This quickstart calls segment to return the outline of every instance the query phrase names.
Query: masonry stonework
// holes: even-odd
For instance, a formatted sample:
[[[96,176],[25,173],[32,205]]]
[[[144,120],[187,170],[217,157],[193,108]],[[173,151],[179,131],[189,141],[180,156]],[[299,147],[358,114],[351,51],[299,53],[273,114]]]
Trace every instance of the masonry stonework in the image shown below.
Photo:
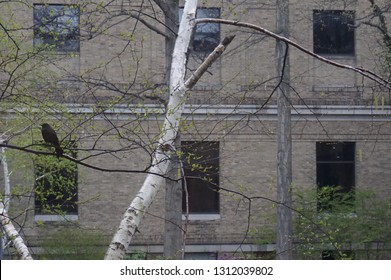
[[[121,17],[113,20],[114,26],[90,36],[83,24],[91,24],[88,11],[93,6],[81,4],[83,11],[80,17],[81,39],[80,52],[70,57],[50,55],[50,64],[40,66],[28,75],[34,76],[43,69],[52,69],[50,77],[38,83],[52,81],[60,95],[53,97],[45,85],[37,95],[56,99],[69,107],[70,118],[80,125],[75,134],[80,141],[80,158],[89,155],[81,149],[121,149],[129,139],[133,142],[132,150],[88,158],[85,162],[95,166],[117,170],[130,170],[139,172],[105,172],[78,165],[78,205],[77,226],[98,231],[109,238],[115,232],[124,212],[142,184],[162,124],[164,107],[156,105],[167,98],[167,88],[164,84],[165,57],[164,38],[131,17],[123,21]],[[186,244],[200,246],[193,252],[214,253],[207,250],[206,244],[215,246],[248,244],[259,245],[259,236],[250,233],[275,228],[276,170],[277,145],[276,140],[276,97],[272,95],[277,80],[275,70],[275,40],[262,34],[232,26],[220,25],[221,38],[234,33],[236,37],[229,49],[200,81],[188,97],[181,133],[182,141],[220,141],[219,182],[220,191],[219,214],[210,219],[205,217],[189,221]],[[356,143],[355,160],[355,189],[371,189],[383,197],[391,197],[390,122],[390,104],[387,91],[355,72],[324,63],[290,46],[293,158],[293,189],[316,189],[316,142],[352,141]],[[311,51],[313,47],[312,14],[315,9],[341,9],[354,11],[357,20],[367,14],[369,1],[309,1],[290,1],[291,39]],[[275,1],[211,1],[201,3],[201,7],[220,7],[222,18],[253,23],[273,31],[275,27]],[[164,192],[162,189],[147,212],[128,252],[134,252],[139,249],[160,253],[164,238]],[[381,36],[368,26],[363,24],[355,32],[355,56],[328,56],[338,63],[364,67],[374,71],[378,69]],[[12,204],[12,208],[29,206],[24,232],[26,239],[34,246],[39,246],[41,238],[68,226],[68,222],[37,222],[34,217],[34,201],[26,198]],[[31,26],[33,19],[32,5],[23,9],[15,9],[13,15],[22,25]],[[123,9],[139,9],[138,1],[112,1],[106,8],[113,14]],[[33,173],[18,171],[11,176],[11,181],[29,186],[33,186]],[[98,114],[100,108],[118,98],[118,92],[122,98],[110,110],[115,113],[104,115]],[[120,140],[111,128],[113,124],[128,130]],[[164,20],[161,12],[147,5],[142,8],[145,13],[156,12],[157,20]],[[108,15],[103,12],[94,14],[93,22],[102,22]],[[25,42],[32,47],[33,32],[20,31],[25,35]],[[111,131],[97,140],[88,136],[104,130]],[[143,114],[133,108],[138,106],[148,112],[140,123],[137,119]],[[190,56],[189,75],[198,61]],[[258,246],[257,251],[272,251],[274,247]],[[77,1],[56,1],[56,3],[77,4]],[[59,135],[64,135],[72,128],[64,128]],[[89,122],[77,122],[78,115]],[[147,95],[155,97],[148,100]]]

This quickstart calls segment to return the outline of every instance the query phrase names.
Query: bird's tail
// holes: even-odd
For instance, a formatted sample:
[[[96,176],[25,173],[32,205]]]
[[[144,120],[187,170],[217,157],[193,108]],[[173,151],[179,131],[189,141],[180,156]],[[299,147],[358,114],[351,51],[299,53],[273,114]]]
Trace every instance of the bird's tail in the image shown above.
[[[63,155],[63,151],[61,147],[59,146],[55,146],[56,157],[57,156],[59,158]]]

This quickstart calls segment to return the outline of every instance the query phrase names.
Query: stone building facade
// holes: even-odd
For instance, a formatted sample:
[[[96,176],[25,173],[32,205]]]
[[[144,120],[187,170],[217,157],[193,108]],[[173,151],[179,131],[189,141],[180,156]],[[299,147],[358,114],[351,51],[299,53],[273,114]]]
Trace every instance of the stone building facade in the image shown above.
[[[164,103],[167,98],[165,83],[165,39],[158,33],[164,31],[164,17],[158,7],[139,1],[103,1],[103,5],[88,2],[80,4],[76,1],[26,1],[27,5],[7,4],[8,13],[0,15],[25,27],[13,33],[28,48],[43,48],[37,53],[42,56],[24,75],[39,100],[53,100],[63,107],[38,110],[38,121],[45,119],[55,124],[62,140],[73,139],[77,142],[77,157],[85,163],[113,171],[107,172],[79,164],[77,168],[77,210],[64,216],[36,212],[33,198],[12,202],[11,212],[18,213],[18,209],[28,209],[24,226],[25,237],[33,247],[39,247],[42,236],[51,234],[72,224],[110,236],[115,232],[123,213],[141,186],[164,118]],[[235,26],[209,23],[200,27],[195,33],[189,57],[189,74],[202,60],[218,40],[234,33],[235,39],[224,54],[188,95],[180,138],[191,154],[194,141],[212,157],[207,163],[215,167],[212,178],[187,183],[191,187],[206,183],[207,197],[195,194],[193,199],[209,201],[190,213],[186,236],[188,258],[223,258],[239,251],[263,255],[274,251],[275,209],[276,204],[277,112],[275,89],[280,77],[275,68],[275,39],[256,31]],[[314,190],[319,185],[341,185],[345,191],[370,189],[383,198],[390,198],[390,109],[389,90],[355,71],[330,65],[290,45],[290,74],[291,78],[293,189]],[[337,63],[362,67],[381,74],[383,48],[382,35],[370,23],[378,23],[378,18],[368,19],[371,10],[370,1],[289,1],[290,39],[305,48]],[[215,17],[253,23],[274,32],[276,24],[276,1],[209,1],[201,2],[199,17]],[[161,190],[148,211],[129,249],[129,253],[142,252],[161,254],[163,250],[164,230],[164,190]],[[34,187],[35,172],[20,170],[14,166],[15,171],[10,181]],[[66,27],[57,38],[49,32]],[[385,9],[384,15],[390,19],[390,11]],[[378,6],[386,6],[386,1],[379,1]],[[55,46],[45,51],[45,44]],[[7,72],[2,72],[3,80],[7,78]],[[156,26],[157,30],[150,29],[148,25]],[[39,140],[39,133],[32,137]]]

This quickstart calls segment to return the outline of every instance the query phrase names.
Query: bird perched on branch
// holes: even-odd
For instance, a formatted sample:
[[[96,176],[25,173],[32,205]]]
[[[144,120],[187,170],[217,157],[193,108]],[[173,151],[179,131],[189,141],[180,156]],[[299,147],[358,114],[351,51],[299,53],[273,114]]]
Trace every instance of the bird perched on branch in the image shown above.
[[[42,125],[41,133],[42,131],[42,136],[45,142],[53,145],[55,149],[56,153],[56,156],[59,158],[63,153],[63,151],[61,147],[60,146],[57,134],[56,133],[52,127],[49,124],[45,123]]]

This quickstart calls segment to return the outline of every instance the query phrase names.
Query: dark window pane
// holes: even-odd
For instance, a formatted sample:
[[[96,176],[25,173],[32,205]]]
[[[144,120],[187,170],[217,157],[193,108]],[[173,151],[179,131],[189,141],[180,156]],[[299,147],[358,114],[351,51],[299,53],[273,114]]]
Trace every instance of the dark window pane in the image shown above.
[[[354,168],[354,163],[317,163],[317,176],[318,180],[317,182],[318,186],[332,186],[337,187],[335,186],[341,187],[343,191],[350,191],[355,184]]]
[[[211,183],[207,182],[203,179],[187,178],[186,181],[188,191],[189,203],[189,213],[218,213],[218,204],[219,196],[217,190],[218,189],[215,184],[215,182]],[[186,212],[186,201],[183,197],[183,212]]]
[[[35,179],[35,214],[78,214],[78,209],[77,205],[78,197],[77,185],[78,183],[78,175],[77,164],[64,159],[59,159],[52,157],[41,156],[34,159]],[[70,150],[66,149],[65,152],[75,158],[78,157],[74,149]]]
[[[354,11],[347,11],[331,10],[323,11],[315,10],[313,13],[313,28],[314,52],[320,54],[330,54],[353,55],[355,51],[354,40]]]
[[[336,205],[341,206],[351,206],[354,198],[353,193],[355,182],[355,142],[316,142],[316,155],[317,163],[316,167],[318,192],[318,210],[322,210],[331,211]]]
[[[182,159],[186,181],[182,185],[187,187],[189,204],[189,213],[219,213],[219,195],[218,191],[219,181],[219,142],[208,142],[204,141],[200,142],[186,141],[182,143]],[[186,212],[186,194],[184,190],[183,195],[183,211]]]
[[[316,145],[317,157],[317,161],[354,161],[355,149],[355,142],[317,142]]]
[[[209,52],[213,51],[215,47],[219,44],[220,40],[220,25],[217,23],[204,23],[196,25],[195,33],[193,39],[193,50],[199,52]],[[220,8],[197,8],[197,18],[220,18]],[[179,13],[181,19],[183,12],[183,8],[180,8]]]
[[[195,51],[202,51],[209,52],[213,51],[215,47],[219,44],[220,38],[220,25],[216,23],[205,23],[197,25],[193,40],[193,47]],[[220,18],[220,10],[217,8],[202,8],[197,10],[197,18]]]
[[[34,7],[34,43],[36,47],[42,47],[51,50],[70,52],[79,52],[80,46],[79,37],[80,33],[79,28],[79,7],[68,5],[44,5],[36,4]]]

